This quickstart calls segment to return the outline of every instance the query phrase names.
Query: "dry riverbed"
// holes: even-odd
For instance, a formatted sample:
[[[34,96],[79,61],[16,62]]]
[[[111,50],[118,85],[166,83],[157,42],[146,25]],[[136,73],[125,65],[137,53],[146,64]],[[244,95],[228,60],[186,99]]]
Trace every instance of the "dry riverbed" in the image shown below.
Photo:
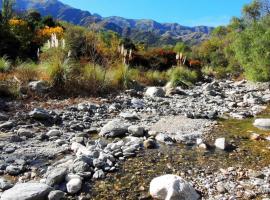
[[[43,189],[44,198],[56,193],[66,199],[151,199],[149,192],[149,185],[152,179],[164,174],[176,174],[190,182],[201,195],[203,199],[259,199],[268,198],[270,193],[270,168],[269,141],[270,131],[257,129],[253,124],[255,118],[270,118],[269,110],[266,106],[270,99],[269,84],[252,84],[245,82],[215,81],[211,83],[201,83],[191,89],[185,90],[178,88],[150,88],[145,91],[139,91],[131,90],[113,98],[50,100],[46,102],[35,101],[27,102],[15,102],[1,101],[0,130],[0,188],[3,192],[1,200],[16,196],[10,187],[17,183],[16,187],[27,196],[27,187],[34,185],[22,185],[18,184],[32,181],[41,182],[36,189]],[[221,150],[214,146],[216,138],[225,138],[226,144],[229,148]],[[56,191],[51,192],[52,188]]]

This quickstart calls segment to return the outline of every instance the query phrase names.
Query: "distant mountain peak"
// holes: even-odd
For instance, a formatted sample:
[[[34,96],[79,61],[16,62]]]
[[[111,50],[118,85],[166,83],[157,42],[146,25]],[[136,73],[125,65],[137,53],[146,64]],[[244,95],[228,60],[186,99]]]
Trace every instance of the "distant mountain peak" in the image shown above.
[[[62,20],[78,25],[84,26],[98,30],[111,30],[116,32],[124,37],[129,37],[134,40],[140,42],[146,42],[152,45],[163,45],[158,43],[161,41],[171,41],[168,43],[175,43],[181,39],[185,41],[190,42],[197,43],[208,37],[213,28],[205,26],[188,27],[175,23],[160,23],[150,19],[141,19],[137,20],[133,19],[128,19],[121,17],[117,16],[107,17],[103,18],[103,17],[97,14],[92,14],[88,11],[84,11],[77,9],[65,4],[58,0],[16,0],[16,10],[26,10],[33,9],[38,11],[43,15],[50,15],[57,19]],[[0,3],[1,6],[1,0]]]

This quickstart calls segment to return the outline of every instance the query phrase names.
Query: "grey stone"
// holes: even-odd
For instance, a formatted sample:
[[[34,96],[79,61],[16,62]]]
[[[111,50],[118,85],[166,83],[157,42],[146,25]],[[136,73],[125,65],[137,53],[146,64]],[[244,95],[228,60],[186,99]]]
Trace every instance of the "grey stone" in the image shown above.
[[[129,124],[128,124],[122,120],[118,119],[116,119],[107,123],[101,130],[99,134],[100,136],[107,137],[121,137],[125,135],[128,131]]]
[[[73,171],[76,173],[89,172],[91,169],[91,167],[85,162],[81,160],[77,160],[79,161],[74,161],[73,166]]]
[[[48,200],[60,200],[64,199],[65,193],[59,190],[53,190],[55,191],[51,191],[48,196]]]
[[[144,128],[139,126],[133,125],[128,127],[128,132],[133,136],[138,137],[142,137],[144,136],[144,132],[145,132]]]
[[[20,128],[17,132],[17,133],[20,137],[33,138],[35,135],[32,130],[23,128]]]
[[[0,178],[0,189],[4,191],[13,187],[13,184],[9,181],[3,178]]]
[[[2,200],[46,200],[48,195],[52,189],[52,188],[45,184],[39,183],[21,183],[17,184],[13,187],[11,189],[7,190],[2,194],[1,199]]]
[[[8,122],[5,122],[1,124],[0,125],[0,129],[10,129],[14,127],[15,125],[15,123],[11,121],[6,121]]]
[[[46,135],[50,137],[57,137],[62,135],[62,132],[61,131],[56,129],[51,129],[53,130],[49,130]]]
[[[50,114],[45,110],[40,108],[35,108],[33,111],[29,112],[29,116],[37,120],[47,120],[51,118]]]
[[[147,89],[145,95],[151,97],[165,97],[165,92],[162,88],[158,87],[151,87]]]
[[[6,167],[6,172],[10,175],[11,175],[15,176],[20,174],[20,172],[21,174],[23,170],[23,166],[10,165]]]
[[[138,113],[134,113],[122,112],[121,114],[120,112],[120,117],[121,117],[127,120],[138,120],[139,118],[137,114]]]
[[[96,179],[101,179],[105,178],[105,174],[104,174],[103,170],[98,170],[94,173],[93,178]]]
[[[48,90],[48,86],[47,86],[48,84],[44,81],[33,81],[29,83],[28,86],[30,90],[39,94],[42,94]]]
[[[67,168],[63,167],[58,167],[60,168],[54,168],[53,170],[49,171],[48,175],[46,179],[46,184],[50,186],[53,186],[59,184],[63,182],[67,173]]]

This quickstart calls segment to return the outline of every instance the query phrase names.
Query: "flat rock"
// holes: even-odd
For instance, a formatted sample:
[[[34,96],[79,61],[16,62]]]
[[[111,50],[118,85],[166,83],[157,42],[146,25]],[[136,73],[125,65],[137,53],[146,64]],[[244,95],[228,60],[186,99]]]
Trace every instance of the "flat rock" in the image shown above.
[[[256,119],[253,124],[255,127],[266,130],[270,130],[270,119]]]
[[[161,118],[157,123],[156,123],[151,126],[149,132],[154,132],[167,134],[169,137],[178,142],[185,142],[189,140],[194,140],[196,143],[196,139],[201,137],[202,135],[205,131],[207,126],[211,124],[211,121],[210,121],[206,119],[191,119],[184,116],[169,116]]]
[[[48,195],[52,189],[52,188],[45,184],[39,183],[21,183],[17,184],[12,188],[4,192],[1,197],[1,200],[46,200]]]
[[[107,123],[101,130],[99,134],[100,136],[107,137],[121,137],[125,135],[128,131],[129,124],[128,124],[124,121],[120,119],[116,119]]]

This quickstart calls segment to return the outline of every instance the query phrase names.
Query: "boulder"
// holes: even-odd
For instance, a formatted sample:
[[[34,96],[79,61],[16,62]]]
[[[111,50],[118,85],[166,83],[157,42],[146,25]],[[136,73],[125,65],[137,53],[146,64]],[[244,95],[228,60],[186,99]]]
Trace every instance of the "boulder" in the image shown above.
[[[133,136],[138,137],[142,137],[144,136],[144,132],[145,132],[144,128],[136,125],[131,125],[133,126],[129,126],[128,129],[128,133],[129,133]]]
[[[43,94],[44,93],[48,90],[47,83],[44,81],[33,81],[29,83],[28,86],[30,90],[39,94]]]
[[[80,191],[82,186],[82,179],[80,178],[71,178],[66,185],[66,186],[68,193],[74,194]]]
[[[10,129],[14,127],[15,125],[15,123],[11,121],[6,121],[8,122],[5,122],[1,124],[0,125],[0,129]]]
[[[50,114],[45,110],[40,108],[35,108],[33,111],[29,112],[29,116],[32,118],[36,119],[37,120],[47,120],[51,118]]]
[[[226,140],[225,138],[219,138],[215,140],[215,147],[219,149],[224,150],[228,147],[228,143],[227,145]]]
[[[252,124],[256,127],[262,129],[270,130],[270,119],[256,119],[254,123]]]
[[[59,184],[63,182],[67,173],[67,168],[63,167],[61,167],[56,168],[52,169],[54,170],[49,171],[48,175],[46,179],[46,184],[50,186],[53,186]]]
[[[24,137],[23,136],[27,138],[31,138],[35,136],[35,135],[32,130],[23,128],[20,128],[17,132],[17,133],[20,137]]]
[[[165,92],[162,88],[158,87],[149,87],[146,91],[145,96],[148,96],[153,98],[156,97],[165,97]]]
[[[6,167],[6,170],[7,174],[14,176],[16,176],[23,172],[24,169],[23,166],[11,165],[10,165]]]
[[[124,135],[129,132],[128,131],[129,124],[128,124],[124,121],[119,119],[115,119],[107,123],[101,130],[99,134],[100,136],[107,137],[119,137],[126,136]]]
[[[180,177],[175,175],[164,175],[153,179],[150,184],[150,194],[154,199],[158,199],[162,200],[166,199],[167,200],[196,200],[200,198],[199,194],[196,191],[192,186],[192,185]]]
[[[39,183],[21,183],[17,184],[13,187],[11,189],[7,190],[2,194],[1,199],[2,200],[46,200],[48,195],[52,189],[51,187],[45,184]]]
[[[5,180],[7,179],[1,178],[0,179],[0,189],[4,191],[5,190],[9,189],[13,187],[13,184],[9,181]]]

